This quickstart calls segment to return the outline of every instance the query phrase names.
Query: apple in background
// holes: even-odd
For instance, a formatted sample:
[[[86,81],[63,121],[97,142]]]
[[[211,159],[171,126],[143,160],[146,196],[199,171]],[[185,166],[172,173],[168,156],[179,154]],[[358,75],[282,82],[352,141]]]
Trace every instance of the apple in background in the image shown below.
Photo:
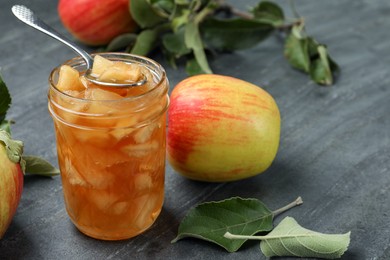
[[[118,35],[129,32],[133,32],[136,30],[137,26],[134,20],[132,19],[129,8],[129,0],[60,0],[58,6],[58,13],[63,24],[75,38],[84,43],[91,46],[105,45]]]
[[[180,82],[173,90],[171,94],[171,102],[168,112],[167,156],[170,163],[175,170],[184,176],[196,180],[214,182],[232,181],[246,178],[262,173],[270,166],[276,155],[278,149],[280,136],[280,115],[278,107],[271,95],[259,87],[248,82],[235,78],[226,76],[209,74],[190,77]]]
[[[21,155],[23,144],[19,141],[11,140],[9,134],[2,130],[0,130],[0,239],[2,238],[10,223],[17,209],[21,196],[23,188],[23,173],[20,165]]]

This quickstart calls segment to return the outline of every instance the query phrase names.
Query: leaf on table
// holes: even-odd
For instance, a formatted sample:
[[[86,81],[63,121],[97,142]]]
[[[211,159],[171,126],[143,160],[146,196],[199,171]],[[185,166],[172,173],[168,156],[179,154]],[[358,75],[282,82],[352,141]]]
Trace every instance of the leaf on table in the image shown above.
[[[266,231],[270,231],[272,228],[273,213],[260,201],[256,199],[245,199],[238,197],[228,199],[217,202],[208,202],[201,204],[190,210],[183,220],[180,224],[177,237],[171,242],[175,242],[186,237],[192,237],[201,239],[212,242],[221,246],[230,252],[237,251],[243,244],[246,240],[245,239],[235,240],[231,240],[224,237],[225,232],[246,235],[252,235],[259,232]]]
[[[270,233],[265,236],[260,243],[261,250],[266,257],[279,256],[310,257],[324,258],[329,259],[340,258],[348,248],[350,240],[350,232],[343,234],[325,234],[309,230],[300,226],[292,217],[286,217]]]
[[[5,119],[7,112],[11,104],[11,97],[7,87],[4,81],[3,80],[1,74],[0,76],[0,123]]]
[[[294,31],[295,26],[292,31],[289,35],[286,40],[284,52],[286,58],[292,67],[297,68],[295,69],[301,70],[308,73],[310,70],[309,46],[309,42],[307,38],[302,37],[298,34],[297,30]]]
[[[318,46],[317,51],[318,49],[319,57],[315,60],[314,60],[312,65],[310,69],[310,75],[313,81],[314,81],[320,84],[329,85],[333,83],[332,74],[330,69],[330,65],[328,61],[326,48],[323,46]]]
[[[310,59],[312,60],[318,58],[319,55],[318,50],[318,46],[320,45],[315,39],[311,37],[307,37],[308,45],[308,54]]]
[[[270,24],[275,27],[283,25],[284,21],[284,14],[282,9],[276,4],[272,2],[266,1],[261,1],[259,4],[252,9],[252,12],[256,20],[258,20],[265,23]]]
[[[326,46],[319,43],[311,37],[306,36],[302,24],[293,27],[291,32],[287,38],[286,41],[284,53],[291,66],[304,72],[309,74],[312,80],[318,84],[326,85],[330,85],[334,83],[334,79],[339,71],[339,67],[331,58],[328,53]]]
[[[152,29],[150,29],[144,30],[138,34],[136,41],[130,52],[137,55],[145,56],[156,47],[157,40],[158,36],[158,33],[156,28]]]
[[[144,0],[129,0],[130,2],[129,6],[130,12],[132,17],[141,28],[150,28],[155,26],[159,24],[165,20],[165,18],[160,16],[149,2],[150,1]]]
[[[313,61],[310,70],[310,75],[313,81],[314,81],[319,84],[325,85],[329,85],[333,84],[334,79],[333,74],[335,74],[338,70],[338,66],[329,56],[326,47],[320,44],[317,48],[318,56],[319,57],[314,60]]]
[[[42,158],[36,156],[32,156],[28,155],[27,156],[23,156],[23,160],[24,159],[26,163],[25,168],[25,172],[31,174],[35,175],[39,175],[49,177],[54,176],[60,174],[60,173],[59,169],[58,169]]]
[[[123,34],[116,37],[108,44],[105,50],[105,51],[109,52],[112,51],[116,51],[127,48],[127,47],[132,46],[135,44],[137,37],[137,35],[133,33],[125,33],[127,34]]]
[[[260,21],[243,19],[239,18],[235,19],[225,19],[225,20],[210,18],[200,24],[200,30],[202,37],[209,48],[210,47],[219,50],[231,51],[249,48],[254,46],[269,36],[272,31],[274,30],[272,26],[266,23]]]

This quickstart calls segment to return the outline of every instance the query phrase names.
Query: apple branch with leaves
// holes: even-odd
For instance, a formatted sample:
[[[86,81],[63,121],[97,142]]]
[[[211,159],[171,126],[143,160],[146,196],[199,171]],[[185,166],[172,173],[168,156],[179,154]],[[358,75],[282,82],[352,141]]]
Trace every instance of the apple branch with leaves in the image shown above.
[[[319,43],[305,33],[305,20],[298,15],[292,5],[296,18],[287,20],[281,7],[274,2],[266,1],[261,1],[248,12],[240,10],[222,0],[131,0],[129,3],[130,13],[141,29],[136,33],[128,33],[117,36],[106,46],[105,51],[125,50],[133,54],[146,55],[156,49],[160,49],[173,67],[179,62],[185,61],[186,65],[186,70],[189,75],[205,73],[212,73],[208,60],[208,54],[252,48],[273,34],[278,33],[285,35],[284,55],[292,67],[309,75],[314,82],[321,85],[333,85],[335,76],[340,71],[338,66],[329,55],[326,45]]]

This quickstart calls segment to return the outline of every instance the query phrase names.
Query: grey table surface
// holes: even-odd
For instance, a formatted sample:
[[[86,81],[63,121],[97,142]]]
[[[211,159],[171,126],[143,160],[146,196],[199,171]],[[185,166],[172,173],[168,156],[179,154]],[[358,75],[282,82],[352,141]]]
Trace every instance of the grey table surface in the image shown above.
[[[295,5],[306,20],[308,33],[327,45],[331,54],[340,65],[342,73],[333,87],[320,87],[311,82],[307,76],[290,68],[282,54],[282,41],[277,37],[272,37],[252,49],[219,55],[212,60],[211,65],[216,73],[234,76],[261,86],[273,95],[280,108],[282,119],[281,141],[279,151],[273,164],[265,173],[249,179],[230,183],[210,184],[190,181],[180,176],[168,165],[166,172],[166,197],[162,213],[151,229],[135,238],[123,241],[109,242],[94,240],[83,235],[71,224],[64,207],[60,178],[25,177],[23,196],[15,217],[5,236],[0,242],[0,259],[265,259],[258,248],[258,242],[249,242],[237,253],[228,253],[214,245],[194,239],[186,239],[174,244],[169,243],[175,237],[179,223],[189,209],[200,202],[223,199],[234,196],[259,198],[274,210],[301,195],[305,203],[276,218],[275,224],[289,214],[305,227],[325,233],[343,233],[351,230],[351,241],[349,249],[342,259],[390,259],[390,3],[386,0],[338,0],[321,1],[299,0]],[[47,109],[47,78],[53,67],[75,55],[67,48],[17,21],[10,12],[11,5],[18,3],[26,4],[62,33],[69,35],[61,25],[57,12],[57,1],[35,0],[0,0],[0,66],[3,77],[10,89],[14,101],[8,117],[17,122],[13,127],[14,137],[25,142],[25,154],[40,155],[57,165],[53,125]],[[178,82],[186,77],[182,67],[176,70],[169,67],[158,54],[152,56],[166,67],[172,90]],[[252,6],[256,1],[234,3],[243,7]],[[279,2],[289,11],[288,0]]]

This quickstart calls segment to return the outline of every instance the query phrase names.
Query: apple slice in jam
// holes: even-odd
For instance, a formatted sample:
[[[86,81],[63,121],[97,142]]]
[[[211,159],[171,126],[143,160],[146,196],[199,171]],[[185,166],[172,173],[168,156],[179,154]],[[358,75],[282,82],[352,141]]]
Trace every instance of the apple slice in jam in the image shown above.
[[[60,68],[58,81],[56,87],[61,91],[78,91],[80,92],[86,89],[85,85],[81,81],[79,72],[75,69],[67,65],[64,65]]]

